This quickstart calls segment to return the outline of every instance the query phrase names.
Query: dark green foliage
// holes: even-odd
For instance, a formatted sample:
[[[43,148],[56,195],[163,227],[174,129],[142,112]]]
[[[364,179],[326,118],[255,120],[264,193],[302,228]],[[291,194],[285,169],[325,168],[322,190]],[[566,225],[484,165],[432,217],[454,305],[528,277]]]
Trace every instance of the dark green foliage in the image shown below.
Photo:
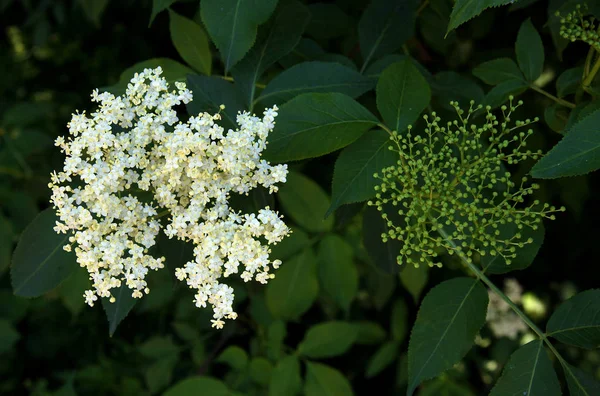
[[[596,263],[600,154],[598,1],[560,0],[201,0],[98,0],[28,1],[0,0],[0,201],[0,394],[41,396],[90,395],[340,396],[369,394],[434,396],[600,394],[600,318]],[[65,157],[52,142],[65,134],[71,113],[95,111],[88,98],[95,87],[120,95],[136,71],[160,66],[168,83],[186,82],[195,100],[176,108],[180,120],[202,112],[220,113],[225,133],[235,134],[237,114],[246,110],[261,117],[266,106],[279,108],[263,159],[288,165],[290,173],[275,195],[262,188],[230,197],[234,208],[248,214],[268,206],[280,212],[293,234],[271,248],[270,257],[283,262],[266,285],[242,281],[236,273],[223,280],[234,289],[237,317],[220,330],[211,328],[212,310],[195,306],[193,292],[175,277],[175,270],[194,259],[194,245],[161,234],[149,254],[166,257],[166,267],[147,276],[150,293],[137,301],[125,283],[114,291],[115,302],[103,297],[90,309],[82,296],[95,282],[64,247],[70,235],[54,233],[55,209],[49,206],[49,174],[62,166]],[[543,204],[567,208],[566,213],[556,213]],[[385,218],[367,201],[380,202]],[[471,101],[484,107],[469,113]],[[539,221],[540,214],[556,221]]]

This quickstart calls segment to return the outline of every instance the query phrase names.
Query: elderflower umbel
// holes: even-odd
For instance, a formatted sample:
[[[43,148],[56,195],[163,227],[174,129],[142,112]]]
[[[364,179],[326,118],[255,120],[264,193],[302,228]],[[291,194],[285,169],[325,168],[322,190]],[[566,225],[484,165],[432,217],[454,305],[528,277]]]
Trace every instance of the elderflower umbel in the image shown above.
[[[588,8],[586,4],[583,5],[577,4],[574,10],[563,17],[558,10],[555,14],[556,16],[561,17],[560,22],[560,36],[573,42],[579,40],[580,40],[595,48],[600,50],[600,36],[597,30],[597,21],[595,17],[589,14]]]
[[[408,263],[417,267],[422,264],[442,266],[435,259],[440,251],[463,254],[470,258],[473,254],[499,256],[508,264],[515,258],[517,249],[534,241],[522,234],[528,230],[537,230],[544,218],[554,219],[554,212],[565,210],[535,201],[529,206],[519,208],[539,185],[526,185],[527,178],[522,178],[517,186],[503,164],[517,164],[525,160],[539,158],[542,153],[526,150],[526,140],[534,131],[518,131],[538,119],[511,122],[511,115],[522,102],[514,105],[512,95],[509,106],[502,106],[503,120],[499,122],[489,106],[485,108],[482,121],[473,122],[472,118],[483,106],[474,107],[473,101],[467,113],[452,102],[458,118],[443,124],[435,112],[424,116],[427,125],[423,133],[415,133],[410,126],[407,131],[400,134],[394,130],[391,137],[393,144],[388,148],[397,153],[399,158],[396,165],[384,169],[374,176],[381,180],[381,185],[376,186],[376,200],[368,202],[381,212],[389,230],[381,236],[384,242],[391,239],[403,242],[397,259],[399,264]]]
[[[222,278],[238,273],[244,281],[256,280],[262,283],[275,276],[269,272],[281,264],[280,260],[269,261],[270,246],[282,240],[290,231],[277,213],[268,207],[255,214],[243,214],[232,209],[227,202],[231,194],[246,194],[255,187],[262,186],[276,193],[278,184],[286,181],[287,165],[272,166],[261,158],[269,132],[274,128],[278,107],[265,110],[263,119],[247,113],[237,114],[239,129],[226,131],[216,123],[221,115],[199,114],[184,122],[180,121],[173,107],[193,100],[192,92],[181,82],[175,83],[176,89],[170,91],[160,67],[138,73],[131,79],[124,96],[93,91],[92,101],[99,103],[99,108],[88,117],[85,113],[74,114],[69,124],[70,138],[56,138],[56,143],[66,155],[63,171],[51,175],[52,202],[60,219],[55,228],[58,233],[73,232],[64,250],[74,250],[79,264],[88,270],[93,288],[84,293],[85,300],[91,307],[100,296],[115,302],[112,291],[124,284],[131,289],[133,298],[139,298],[150,291],[145,278],[149,271],[164,268],[165,257],[152,257],[149,252],[161,230],[169,237],[193,243],[195,259],[176,269],[176,277],[196,291],[195,304],[199,307],[211,305],[214,311],[213,327],[222,328],[224,319],[235,319],[237,315],[232,308],[234,293],[231,287],[221,282]]]

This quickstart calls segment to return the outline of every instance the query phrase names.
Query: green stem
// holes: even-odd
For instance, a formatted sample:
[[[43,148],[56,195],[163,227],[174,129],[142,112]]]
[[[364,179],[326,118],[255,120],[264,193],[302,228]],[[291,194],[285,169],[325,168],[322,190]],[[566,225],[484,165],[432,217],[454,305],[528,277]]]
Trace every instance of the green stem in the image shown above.
[[[454,250],[464,264],[484,283],[497,295],[505,301],[514,312],[529,326],[548,347],[561,363],[564,364],[564,360],[558,351],[554,347],[543,331],[518,307],[512,301],[505,293],[501,290],[467,257],[461,251],[457,250],[457,246],[443,228],[438,231],[440,234]]]
[[[539,93],[540,93],[553,100],[557,103],[569,108],[573,109],[577,106],[575,104],[570,102],[563,99],[561,99],[549,93],[541,88],[537,86],[532,84],[530,88]]]
[[[587,75],[582,82],[582,88],[587,91],[587,90],[591,85],[596,75],[600,69],[600,57],[597,58],[595,62],[590,71]]]
[[[229,76],[220,76],[222,79],[227,81],[234,82],[234,78]],[[263,89],[267,86],[265,84],[255,83],[255,87],[262,89]]]
[[[383,123],[379,123],[376,125],[385,131],[391,136],[392,136],[393,132],[385,125]]]

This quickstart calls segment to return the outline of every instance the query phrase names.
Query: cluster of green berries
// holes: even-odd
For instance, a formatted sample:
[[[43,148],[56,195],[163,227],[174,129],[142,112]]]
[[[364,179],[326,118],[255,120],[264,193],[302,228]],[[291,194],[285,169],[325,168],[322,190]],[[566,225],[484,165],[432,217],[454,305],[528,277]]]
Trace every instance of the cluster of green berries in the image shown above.
[[[588,17],[587,14],[588,9],[586,4],[582,6],[578,4],[574,10],[562,18],[558,10],[555,15],[561,17],[560,22],[561,23],[560,32],[560,36],[573,42],[578,40],[582,41],[595,48],[600,50],[600,36],[597,30],[598,28],[596,20],[593,16]]]
[[[539,186],[535,184],[526,185],[527,177],[515,184],[504,164],[517,164],[525,160],[540,158],[542,152],[526,150],[526,140],[534,131],[523,129],[539,119],[511,122],[511,115],[523,102],[514,105],[511,95],[509,105],[501,107],[503,120],[499,122],[490,107],[476,106],[472,100],[468,112],[461,109],[457,102],[451,102],[457,113],[457,118],[444,124],[435,112],[424,116],[426,127],[423,133],[415,133],[411,126],[404,133],[392,132],[390,149],[399,155],[398,162],[373,176],[382,181],[376,188],[376,199],[368,203],[376,207],[387,224],[388,232],[381,235],[383,241],[397,240],[403,243],[396,261],[400,264],[442,266],[436,259],[441,252],[459,253],[471,259],[473,254],[502,256],[508,265],[515,258],[519,248],[533,241],[523,236],[524,229],[537,229],[544,218],[554,219],[554,213],[565,210],[535,201],[527,205],[525,201]],[[483,120],[472,122],[481,109]]]

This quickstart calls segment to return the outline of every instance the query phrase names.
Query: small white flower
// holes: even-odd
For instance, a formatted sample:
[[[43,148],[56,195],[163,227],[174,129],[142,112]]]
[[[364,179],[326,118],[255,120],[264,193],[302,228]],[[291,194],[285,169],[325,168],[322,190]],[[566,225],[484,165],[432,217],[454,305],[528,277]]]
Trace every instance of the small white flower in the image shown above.
[[[197,291],[194,303],[201,308],[210,303],[214,312],[213,327],[222,328],[224,320],[238,317],[233,308],[234,290],[221,282],[221,278],[238,273],[244,281],[255,280],[263,284],[274,276],[268,270],[278,268],[282,261],[269,261],[269,247],[259,242],[263,238],[270,244],[279,243],[290,231],[278,214],[269,208],[261,209],[257,215],[236,213],[229,207],[228,198],[234,194],[246,194],[258,185],[277,192],[277,184],[286,181],[287,165],[271,166],[261,158],[269,132],[273,129],[278,108],[267,109],[262,119],[245,112],[237,115],[239,129],[226,131],[215,123],[221,115],[199,114],[184,122],[178,119],[174,106],[194,100],[184,82],[177,82],[171,92],[160,67],[135,74],[128,85],[125,96],[116,97],[110,93],[93,91],[91,100],[100,106],[89,118],[85,113],[74,114],[68,125],[70,138],[58,137],[55,143],[66,155],[64,170],[51,174],[52,201],[60,221],[56,222],[55,231],[61,233],[72,232],[71,242],[79,264],[88,270],[93,288],[85,292],[85,302],[91,305],[100,297],[114,298],[110,292],[124,283],[131,289],[134,299],[150,293],[145,278],[149,271],[164,268],[164,258],[155,258],[148,254],[161,228],[167,237],[179,239],[195,245],[194,260],[175,270],[175,277]],[[150,203],[139,200],[134,190],[148,191],[153,195]],[[84,184],[72,189],[70,182],[77,179]],[[69,252],[71,244],[63,248]]]

